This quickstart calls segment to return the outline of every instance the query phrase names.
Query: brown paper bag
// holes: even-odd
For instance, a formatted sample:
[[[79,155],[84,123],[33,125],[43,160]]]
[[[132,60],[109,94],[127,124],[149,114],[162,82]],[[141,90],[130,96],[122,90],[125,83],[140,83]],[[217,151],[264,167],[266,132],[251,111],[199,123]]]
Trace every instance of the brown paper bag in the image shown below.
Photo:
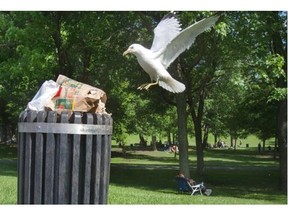
[[[59,75],[56,82],[60,85],[59,91],[57,93],[52,99],[51,101],[46,104],[47,108],[58,112],[67,111],[75,111],[95,113],[106,113],[105,105],[107,98],[106,93],[102,90],[80,82],[74,80],[67,77],[63,75]]]

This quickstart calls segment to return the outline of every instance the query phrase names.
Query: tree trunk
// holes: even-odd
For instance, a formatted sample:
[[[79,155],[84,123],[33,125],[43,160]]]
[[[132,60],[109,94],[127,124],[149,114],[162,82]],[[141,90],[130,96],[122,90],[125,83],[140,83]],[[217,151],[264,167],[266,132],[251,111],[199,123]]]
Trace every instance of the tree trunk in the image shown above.
[[[265,149],[266,139],[262,139],[263,144],[262,147],[264,153]]]
[[[171,135],[170,131],[167,131],[167,135],[168,145],[170,146],[172,143],[171,139]]]
[[[287,99],[283,101],[280,101],[278,106],[278,110],[277,137],[279,150],[280,164],[280,175],[281,177],[280,182],[280,186],[281,190],[287,192],[287,138],[286,140],[287,134]]]
[[[273,159],[276,159],[277,155],[278,151],[277,153],[278,145],[278,141],[277,134],[276,132],[274,146],[273,155]]]
[[[234,146],[234,139],[233,135],[230,135],[230,147],[233,148]]]
[[[72,69],[70,67],[69,69],[69,64],[66,51],[63,47],[61,31],[62,31],[61,26],[62,13],[61,11],[57,11],[55,12],[51,12],[53,21],[54,21],[54,32],[52,33],[52,37],[54,41],[56,50],[56,53],[58,65],[58,69],[56,72],[56,78],[60,73],[69,77],[72,73]]]
[[[143,134],[139,134],[140,144],[139,142],[140,146],[146,147],[147,146],[147,142],[144,138]]]
[[[187,119],[186,102],[186,98],[185,93],[179,93],[181,94],[176,94],[177,112],[178,135],[179,149],[179,160],[180,172],[184,174],[185,177],[190,178],[189,163],[188,147],[187,128]]]
[[[185,177],[190,178],[189,162],[188,147],[188,143],[187,122],[187,112],[186,107],[187,109],[186,97],[187,99],[186,91],[184,91],[184,92],[176,94],[175,93],[177,112],[177,127],[178,125],[177,135],[179,154],[179,164],[180,170],[179,170]],[[181,68],[180,61],[177,61],[176,64],[173,64],[172,67],[176,73],[175,74],[175,78],[181,82],[183,82],[183,76]],[[173,136],[173,144],[175,144],[175,142],[174,137],[175,139],[174,133]]]
[[[204,156],[202,140],[202,127],[201,127],[204,108],[204,104],[205,94],[204,86],[202,86],[200,91],[199,92],[199,99],[197,109],[197,113],[196,111],[194,105],[195,107],[194,97],[193,99],[191,95],[188,95],[188,102],[194,126],[196,144],[197,158],[197,171],[198,175],[202,176],[204,171]]]
[[[203,142],[203,147],[205,150],[208,146],[208,141],[209,129],[208,125],[205,125],[204,127]]]
[[[196,144],[197,160],[197,171],[198,175],[202,176],[204,171],[204,154],[202,142],[202,133],[201,122],[197,117],[194,121],[194,125],[195,137]]]
[[[237,144],[237,138],[232,134],[230,134],[230,142],[231,140],[230,147],[233,148],[235,150],[236,150]]]
[[[214,145],[217,146],[218,138],[217,134],[214,134]]]
[[[287,192],[287,98],[278,102],[277,119],[277,126],[276,130],[279,150],[280,164],[280,187],[282,191]],[[279,12],[275,11],[271,12],[271,16],[267,16],[267,21],[268,26],[274,26],[274,28],[269,28],[269,30],[273,30],[270,33],[272,41],[271,52],[278,54],[283,57],[284,61],[283,70],[285,73],[285,75],[278,78],[276,85],[277,88],[287,88],[287,45],[282,42],[286,39],[281,37],[280,31],[276,27],[275,23],[279,23]],[[280,25],[276,25],[279,27]],[[286,14],[287,17],[287,11]]]
[[[237,148],[237,138],[235,136],[234,141],[234,150],[238,149]]]
[[[156,147],[157,143],[157,140],[156,135],[155,137],[153,134],[151,143],[153,151],[157,151],[157,145]]]

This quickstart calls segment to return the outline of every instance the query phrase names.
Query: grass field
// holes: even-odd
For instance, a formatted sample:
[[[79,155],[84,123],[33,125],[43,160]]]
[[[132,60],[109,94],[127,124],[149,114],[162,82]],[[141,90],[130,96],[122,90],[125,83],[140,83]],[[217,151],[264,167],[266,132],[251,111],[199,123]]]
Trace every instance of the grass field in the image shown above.
[[[257,137],[253,135],[250,135],[243,139],[238,139],[237,142],[237,147],[244,148],[248,143],[250,150],[253,148],[257,149],[258,144],[261,143],[262,146],[262,141],[257,138]],[[139,143],[139,135],[135,134],[134,134],[127,136],[127,138],[125,140],[126,145],[128,145],[129,146],[131,144]],[[274,148],[275,139],[273,138],[272,138],[266,141],[266,149],[270,144],[271,148]],[[230,146],[230,137],[222,137],[217,140],[221,140],[225,142],[227,146]],[[195,137],[190,137],[188,138],[189,146],[195,146]],[[214,139],[213,135],[209,134],[208,139],[208,143],[210,144],[214,144]],[[161,137],[163,138],[157,137],[157,141],[158,140],[162,139],[160,140],[164,143],[167,139],[166,137]],[[151,142],[152,138],[153,137],[145,137],[145,140],[146,138],[148,144]],[[112,145],[116,146],[116,142],[114,141],[112,141]],[[240,142],[240,140],[241,140],[242,144],[243,145],[239,146]]]
[[[212,195],[208,196],[182,194],[178,193],[176,185],[175,176],[178,171],[178,156],[175,158],[173,153],[157,151],[136,151],[135,149],[127,147],[125,155],[116,145],[112,146],[111,166],[109,192],[109,198],[108,203],[113,205],[118,204],[179,204],[216,205],[239,204],[247,205],[256,204],[287,204],[287,193],[280,192],[278,188],[278,182],[279,176],[278,167],[279,165],[272,152],[264,152],[259,154],[256,148],[258,140],[254,137],[250,137],[249,149],[242,145],[236,151],[225,149],[211,149],[205,151],[205,174],[201,177],[196,175],[196,155],[195,146],[190,145],[189,150],[189,157],[191,174],[195,180],[205,182],[206,187],[213,190]],[[16,204],[17,196],[17,149],[5,146],[0,146],[0,204]],[[136,141],[137,136],[131,138],[132,143]]]
[[[253,148],[242,148],[235,151],[231,150],[218,149],[205,151],[205,175],[201,177],[197,176],[196,171],[196,152],[192,145],[189,152],[189,158],[191,166],[191,173],[194,179],[205,182],[206,187],[213,190],[212,196],[190,196],[177,193],[176,183],[174,178],[178,171],[178,156],[176,159],[173,153],[155,151],[139,151],[127,150],[124,157],[118,155],[112,156],[112,161],[110,186],[109,203],[114,204],[216,204],[287,204],[287,195],[278,191],[278,179],[279,177],[277,160],[273,159],[273,154],[268,152],[260,154]]]

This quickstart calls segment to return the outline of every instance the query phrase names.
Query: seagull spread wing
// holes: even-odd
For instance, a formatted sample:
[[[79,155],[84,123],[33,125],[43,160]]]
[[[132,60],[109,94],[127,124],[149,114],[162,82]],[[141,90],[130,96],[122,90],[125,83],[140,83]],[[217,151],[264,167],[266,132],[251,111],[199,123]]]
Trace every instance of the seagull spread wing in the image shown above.
[[[161,53],[159,57],[161,61],[165,68],[168,68],[169,66],[178,56],[192,45],[198,35],[207,30],[214,25],[217,20],[218,20],[219,16],[211,16],[213,17],[206,18],[188,27],[176,35],[172,40],[167,43],[166,47],[162,47]],[[160,40],[160,35],[159,33],[157,40],[157,45]],[[156,39],[155,37],[154,40],[153,45]],[[165,30],[161,30],[162,33]],[[165,41],[167,41],[164,35]]]
[[[181,30],[180,26],[181,26],[177,18],[174,13],[170,13],[165,16],[162,19],[154,30],[154,37],[152,45],[150,49],[151,51],[156,52],[166,47],[169,42],[179,34]]]
[[[154,37],[152,45],[150,50],[145,48],[139,44],[133,44],[122,54],[125,55],[129,53],[134,54],[137,58],[138,62],[144,71],[148,73],[151,79],[151,83],[147,83],[140,86],[138,89],[144,89],[148,90],[152,86],[157,84],[163,88],[171,92],[175,93],[179,93],[185,91],[185,85],[172,77],[167,70],[166,70],[169,66],[178,56],[192,45],[198,35],[207,30],[215,24],[219,17],[217,16],[213,16],[209,18],[204,19],[188,27],[181,32],[180,23],[174,13],[170,13],[162,19],[154,30]]]

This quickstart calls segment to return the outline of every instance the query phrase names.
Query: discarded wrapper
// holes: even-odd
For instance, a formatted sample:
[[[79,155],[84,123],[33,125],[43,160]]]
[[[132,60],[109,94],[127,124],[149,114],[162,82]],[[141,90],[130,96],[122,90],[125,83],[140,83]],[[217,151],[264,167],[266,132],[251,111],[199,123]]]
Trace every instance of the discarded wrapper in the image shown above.
[[[59,84],[52,80],[50,80],[44,82],[36,94],[33,98],[27,105],[26,111],[27,110],[40,111],[44,111],[45,109],[45,105],[48,100],[49,102],[59,90]]]
[[[106,93],[102,90],[97,88],[74,80],[63,75],[59,75],[56,82],[50,80],[48,83],[51,85],[47,86],[47,81],[45,82],[32,100],[28,103],[27,109],[40,111],[45,109],[55,111],[59,113],[63,111],[74,111],[107,114],[105,106],[107,99]],[[36,108],[30,107],[32,106],[28,104],[35,104],[37,102],[38,107]],[[41,104],[38,103],[40,97]],[[45,89],[45,91],[42,90]]]

